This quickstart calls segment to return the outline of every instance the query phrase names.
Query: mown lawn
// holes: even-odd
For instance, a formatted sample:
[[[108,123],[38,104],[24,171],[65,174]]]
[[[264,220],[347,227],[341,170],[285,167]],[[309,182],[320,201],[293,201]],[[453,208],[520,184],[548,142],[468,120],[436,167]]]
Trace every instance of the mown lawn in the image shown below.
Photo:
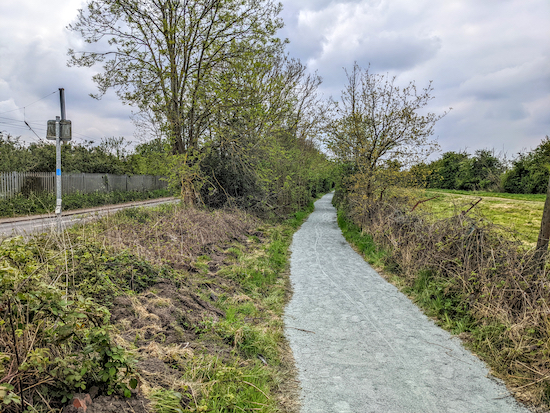
[[[483,192],[474,192],[436,189],[438,190],[426,190],[422,196],[429,198],[439,195],[439,198],[421,204],[418,210],[434,213],[436,217],[441,218],[450,217],[468,209],[481,198],[481,201],[468,213],[478,215],[500,227],[502,231],[530,246],[535,246],[537,239],[546,195],[538,194],[514,194]]]

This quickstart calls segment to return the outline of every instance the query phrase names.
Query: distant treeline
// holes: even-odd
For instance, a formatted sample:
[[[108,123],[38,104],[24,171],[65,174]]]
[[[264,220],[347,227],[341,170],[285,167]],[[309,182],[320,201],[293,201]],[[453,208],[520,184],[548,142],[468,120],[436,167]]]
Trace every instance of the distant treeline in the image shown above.
[[[538,147],[529,152],[519,153],[517,157],[510,162],[498,155],[492,150],[478,150],[473,154],[469,154],[465,151],[444,153],[440,158],[430,163],[422,163],[414,166],[412,170],[417,180],[430,188],[461,190],[478,190],[533,194],[546,193],[550,174],[550,140],[547,135]]]
[[[85,141],[81,143],[68,142],[62,145],[62,171],[66,173],[107,173],[119,175],[128,174],[146,174],[140,170],[140,162],[142,149],[139,145],[131,154],[126,148],[128,143],[122,138],[105,138],[97,145],[92,141]],[[56,170],[56,145],[49,142],[34,142],[28,145],[21,143],[18,137],[0,134],[0,172],[51,172]]]

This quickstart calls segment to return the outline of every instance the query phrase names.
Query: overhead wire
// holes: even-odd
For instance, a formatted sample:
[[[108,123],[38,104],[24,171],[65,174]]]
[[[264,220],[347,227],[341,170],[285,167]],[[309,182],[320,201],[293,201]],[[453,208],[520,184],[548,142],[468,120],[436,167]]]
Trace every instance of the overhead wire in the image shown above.
[[[0,124],[3,124],[12,128],[25,129],[30,129],[42,143],[43,139],[37,133],[34,129],[41,131],[41,132],[46,131],[46,128],[35,126],[33,127],[29,124],[34,123],[38,124],[40,122],[34,121],[26,122],[26,108],[40,101],[45,99],[54,94],[59,92],[55,91],[33,102],[21,107],[9,111],[1,112],[0,111],[0,115],[17,111],[23,109],[23,114],[24,120],[19,120],[17,119],[0,116]],[[98,139],[77,132],[73,132],[73,135],[78,135],[82,138],[76,137],[74,138],[78,139],[89,139],[93,141]],[[13,123],[13,122],[20,122],[27,126],[22,126]]]
[[[24,122],[28,127],[37,137],[41,142],[42,140],[42,139],[32,128],[25,120]]]
[[[26,120],[26,108],[47,98],[58,92],[56,91],[48,94],[39,99],[21,107],[8,111],[0,112],[0,114],[4,114],[14,112],[23,109],[23,115],[24,119],[23,121],[11,118],[0,117],[0,119],[5,119],[14,122],[22,122],[27,127],[17,125],[12,123],[0,121],[0,124],[4,124],[10,126],[10,128],[15,128],[24,129],[29,128],[34,134],[38,138],[39,142],[43,142],[43,140],[31,126]],[[36,129],[41,129],[41,128],[35,126]]]
[[[34,122],[30,122],[18,120],[13,119],[13,120],[4,121],[5,118],[0,117],[0,125],[5,125],[11,129],[11,128],[27,130],[30,129],[42,143],[44,140],[44,138],[40,137],[36,131],[42,132],[46,132],[47,128],[40,126],[30,126],[35,123],[42,125],[42,123]],[[92,141],[97,141],[97,139],[77,132],[72,132],[73,138],[75,140],[79,140],[88,139]],[[14,123],[15,122],[21,123],[21,125]]]
[[[26,120],[21,121],[21,120],[14,119],[2,117],[0,117],[0,124],[2,124],[11,127],[9,128],[23,129],[27,129],[27,128],[32,131],[37,138],[38,138],[39,142],[43,142],[43,138],[40,137],[36,131],[36,130],[45,131],[46,129],[42,127],[36,126],[32,127]],[[18,123],[23,123],[25,126],[17,124]],[[4,120],[1,119],[6,119]]]
[[[41,142],[42,142],[42,138],[35,132],[26,120],[26,107],[23,108],[24,115],[24,119],[23,121],[28,128],[34,133],[39,140]]]
[[[50,96],[58,92],[59,91],[55,91],[33,102],[21,107],[19,107],[15,109],[3,112],[0,112],[0,114],[3,114],[13,112],[21,109],[25,109],[25,108],[34,104],[49,97]]]

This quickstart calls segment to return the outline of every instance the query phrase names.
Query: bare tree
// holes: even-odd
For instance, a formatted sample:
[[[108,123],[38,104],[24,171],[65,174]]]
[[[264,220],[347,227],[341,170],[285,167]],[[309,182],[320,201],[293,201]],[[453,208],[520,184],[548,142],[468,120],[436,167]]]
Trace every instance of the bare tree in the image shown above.
[[[361,177],[361,184],[368,198],[372,197],[375,178],[378,171],[387,171],[387,162],[398,162],[402,167],[430,154],[438,147],[437,143],[429,139],[432,134],[435,123],[446,114],[421,113],[432,98],[433,89],[430,82],[423,90],[418,90],[413,81],[404,87],[396,86],[395,77],[370,73],[368,69],[362,70],[356,63],[350,74],[346,71],[348,83],[336,108],[337,119],[333,122],[326,140],[327,145],[337,159],[349,166],[349,173]]]

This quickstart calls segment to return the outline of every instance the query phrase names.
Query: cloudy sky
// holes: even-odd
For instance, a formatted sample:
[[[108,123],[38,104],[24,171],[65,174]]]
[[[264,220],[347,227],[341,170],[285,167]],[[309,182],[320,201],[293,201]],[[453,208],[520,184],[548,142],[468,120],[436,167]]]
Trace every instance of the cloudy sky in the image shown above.
[[[437,113],[453,108],[436,127],[435,133],[443,151],[465,149],[471,152],[486,147],[512,156],[519,151],[536,147],[545,135],[550,135],[550,2],[546,0],[339,0],[284,0],[283,18],[286,26],[279,34],[291,40],[287,50],[323,78],[322,92],[327,97],[338,98],[346,80],[343,68],[351,68],[354,62],[375,72],[397,76],[397,81],[404,84],[413,79],[418,86],[425,86],[432,79],[435,91],[430,110]],[[96,91],[91,77],[95,70],[66,67],[66,50],[80,45],[79,39],[65,28],[76,16],[77,11],[84,3],[80,0],[3,0],[0,4],[0,130],[21,136],[27,141],[39,140],[25,124],[25,120],[40,137],[45,136],[45,122],[59,114],[58,87],[65,87],[68,118],[72,120],[75,141],[92,140],[99,142],[103,136],[123,136],[135,141],[133,124],[130,119],[131,108],[122,105],[112,92],[98,102],[87,95]]]

